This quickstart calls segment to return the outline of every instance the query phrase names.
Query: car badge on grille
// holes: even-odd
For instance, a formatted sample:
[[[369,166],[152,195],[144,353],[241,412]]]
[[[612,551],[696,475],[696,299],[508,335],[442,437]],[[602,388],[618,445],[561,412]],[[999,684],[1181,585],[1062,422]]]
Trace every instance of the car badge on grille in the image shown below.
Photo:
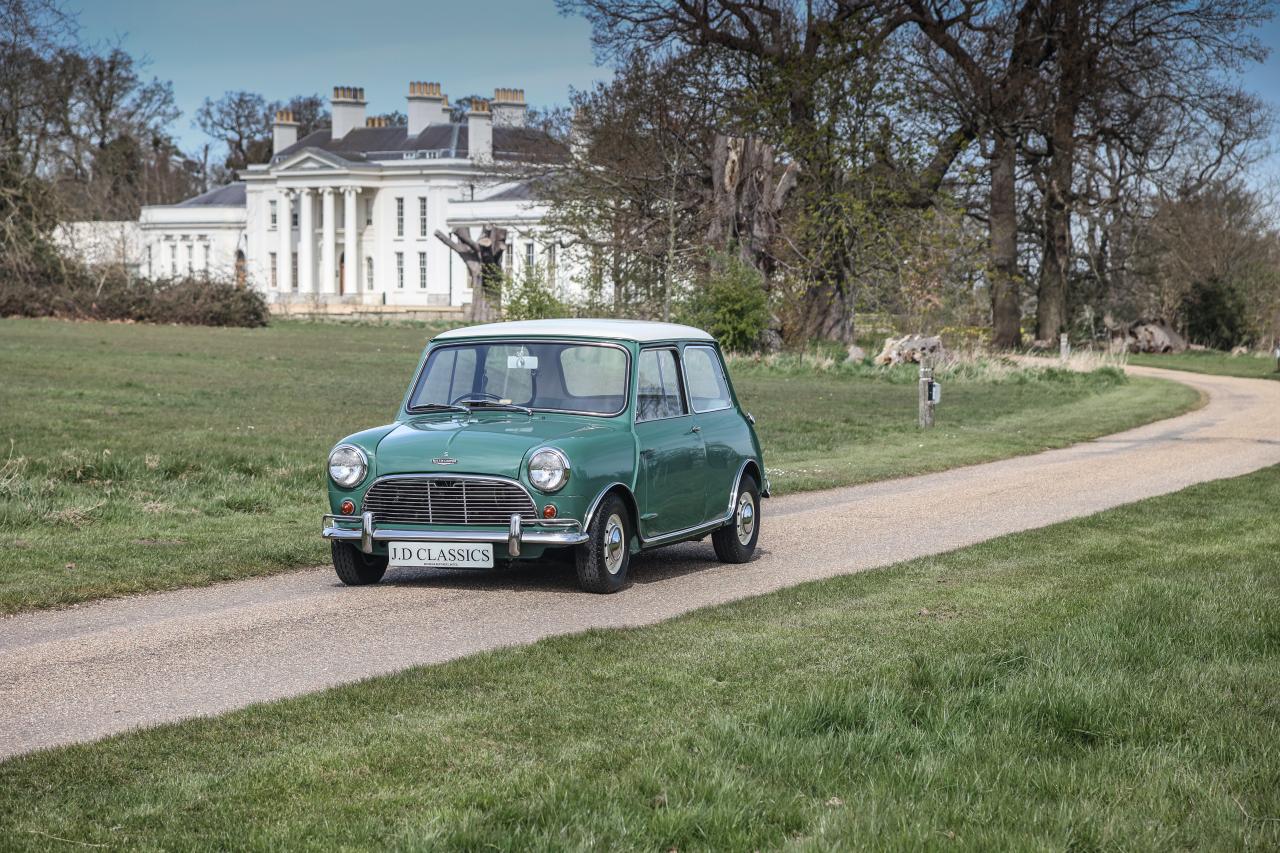
[[[458,460],[446,455],[446,456],[434,458],[431,460],[433,464],[442,465],[450,465],[457,464]]]

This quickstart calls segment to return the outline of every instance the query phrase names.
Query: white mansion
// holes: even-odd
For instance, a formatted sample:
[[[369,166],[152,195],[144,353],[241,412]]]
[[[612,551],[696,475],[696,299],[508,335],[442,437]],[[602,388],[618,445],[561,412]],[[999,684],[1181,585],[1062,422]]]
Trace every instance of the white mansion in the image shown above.
[[[271,162],[248,167],[240,181],[173,205],[143,207],[139,223],[77,223],[68,227],[90,260],[124,260],[140,274],[154,279],[197,274],[239,279],[260,290],[275,310],[336,313],[458,308],[472,300],[465,263],[434,234],[490,224],[508,228],[507,270],[518,264],[541,265],[552,286],[562,294],[570,279],[556,257],[556,243],[539,230],[547,208],[533,195],[534,182],[503,177],[500,166],[551,150],[546,135],[527,126],[523,90],[497,88],[493,102],[477,101],[460,124],[452,121],[447,99],[438,83],[409,83],[406,126],[391,126],[367,117],[363,88],[335,87],[332,102],[332,126],[298,139],[298,125],[287,111],[276,114]]]

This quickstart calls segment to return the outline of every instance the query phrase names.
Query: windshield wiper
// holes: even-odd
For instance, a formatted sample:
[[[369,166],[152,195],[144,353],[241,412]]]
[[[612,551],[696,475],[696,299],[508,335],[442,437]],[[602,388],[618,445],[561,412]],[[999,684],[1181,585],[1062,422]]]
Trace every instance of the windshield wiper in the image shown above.
[[[531,417],[533,413],[532,408],[516,404],[483,399],[467,400],[463,401],[473,407],[482,407],[517,411],[525,414]]]
[[[409,407],[408,411],[412,413],[423,413],[441,411],[451,411],[470,414],[470,409],[466,406],[432,402]]]

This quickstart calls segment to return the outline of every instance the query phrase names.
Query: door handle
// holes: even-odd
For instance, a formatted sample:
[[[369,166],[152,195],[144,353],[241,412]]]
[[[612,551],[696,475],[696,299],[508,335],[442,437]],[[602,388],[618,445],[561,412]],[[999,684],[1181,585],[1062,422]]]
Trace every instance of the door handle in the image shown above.
[[[702,428],[700,426],[696,425],[691,428],[690,433],[700,433]]]

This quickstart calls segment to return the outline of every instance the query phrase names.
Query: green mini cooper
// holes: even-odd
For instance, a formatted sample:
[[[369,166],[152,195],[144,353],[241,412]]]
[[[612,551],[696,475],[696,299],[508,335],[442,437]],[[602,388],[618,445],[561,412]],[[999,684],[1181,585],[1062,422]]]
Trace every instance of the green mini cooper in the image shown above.
[[[429,342],[395,422],[346,437],[328,458],[330,513],[323,517],[323,536],[330,540],[337,576],[348,585],[376,583],[389,567],[490,568],[500,560],[539,559],[547,549],[572,548],[580,586],[591,592],[611,593],[625,586],[631,556],[639,551],[711,535],[719,560],[741,564],[752,557],[760,531],[760,499],[770,492],[753,418],[739,407],[715,339],[701,330],[675,324],[584,319],[499,323],[447,331]]]

